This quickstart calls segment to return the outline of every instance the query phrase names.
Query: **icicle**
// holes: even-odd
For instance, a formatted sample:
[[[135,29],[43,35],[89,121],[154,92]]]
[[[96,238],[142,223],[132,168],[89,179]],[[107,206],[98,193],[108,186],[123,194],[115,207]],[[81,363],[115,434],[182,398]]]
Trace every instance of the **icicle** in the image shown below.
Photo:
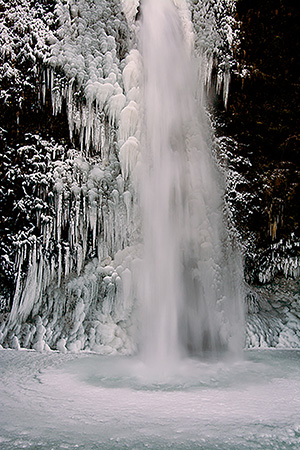
[[[25,321],[32,311],[34,307],[39,301],[42,294],[43,288],[43,278],[42,274],[43,270],[43,261],[38,262],[37,255],[37,243],[35,238],[30,250],[29,259],[29,268],[27,276],[26,281],[20,300],[17,313],[20,321]]]
[[[38,316],[37,318],[36,333],[35,342],[33,345],[33,347],[36,351],[43,352],[45,348],[44,336],[46,331],[46,329],[43,325],[41,317]]]
[[[81,275],[80,274],[82,268],[83,262],[83,250],[81,245],[79,243],[77,246],[77,275]]]
[[[130,136],[120,149],[119,157],[121,166],[122,176],[126,180],[133,171],[136,165],[139,153],[139,142],[134,136]]]
[[[132,101],[122,110],[120,117],[119,136],[120,142],[124,143],[128,138],[135,135],[138,129],[139,116],[136,102]]]
[[[14,336],[12,340],[11,347],[14,349],[19,351],[21,348],[19,341],[17,337],[18,336]]]
[[[123,179],[122,175],[118,175],[117,179],[116,179],[119,192],[121,195],[124,191],[124,184],[125,186],[124,177]]]
[[[59,242],[57,246],[58,248],[58,270],[57,274],[58,280],[57,282],[59,287],[61,284],[62,266],[62,247],[60,243]]]
[[[42,89],[42,100],[43,104],[45,104],[46,98],[46,71],[44,68],[43,72]]]
[[[97,220],[98,216],[97,212],[98,210],[98,206],[95,200],[94,199],[95,197],[93,196],[93,200],[91,201],[90,199],[89,214],[89,222],[90,228],[92,231],[92,248],[94,251],[96,244],[96,240],[97,224]],[[90,196],[90,192],[91,192],[90,190],[89,194]]]
[[[108,107],[108,111],[110,123],[111,125],[115,125],[119,120],[120,114],[126,103],[126,98],[124,94],[120,93],[112,96],[109,100]]]
[[[125,191],[123,194],[123,198],[126,208],[127,228],[128,227],[130,223],[131,211],[131,201],[132,197],[130,192],[129,191]]]
[[[129,314],[132,307],[133,300],[132,295],[132,276],[131,272],[127,267],[121,274],[122,283],[123,295],[123,301],[122,305],[123,309],[123,318],[125,319]]]
[[[64,274],[66,278],[69,275],[70,271],[70,249],[69,245],[65,245],[65,254],[64,256],[65,270]]]
[[[18,311],[21,295],[22,283],[21,285],[22,279],[22,272],[24,257],[24,248],[22,245],[22,247],[18,249],[15,266],[18,268],[15,291],[13,301],[12,307],[9,320],[9,325],[14,325],[17,318]]]
[[[126,59],[127,64],[126,65],[124,69],[122,74],[125,92],[126,93],[127,93],[133,88],[137,87],[139,84],[139,76],[138,63],[139,53],[135,50],[134,49]]]
[[[66,339],[64,338],[62,338],[57,341],[56,347],[58,351],[64,354],[67,353],[66,343]]]
[[[62,218],[62,214],[63,210],[62,209],[62,205],[63,201],[62,192],[59,192],[57,201],[56,220],[56,227],[57,241],[60,242],[61,238],[61,234]]]
[[[228,71],[226,71],[223,76],[223,99],[225,108],[227,107],[229,91],[230,79],[230,72]]]

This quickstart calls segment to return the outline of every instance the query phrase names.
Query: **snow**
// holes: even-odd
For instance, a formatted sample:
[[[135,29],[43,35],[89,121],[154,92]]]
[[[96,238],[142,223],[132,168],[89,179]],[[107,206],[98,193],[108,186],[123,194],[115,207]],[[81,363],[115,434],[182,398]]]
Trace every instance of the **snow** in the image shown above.
[[[58,449],[62,448],[92,450],[97,448],[114,449],[158,449],[192,450],[197,448],[231,450],[298,450],[300,443],[300,422],[299,384],[300,380],[299,351],[257,351],[245,352],[245,361],[237,363],[222,362],[214,363],[187,360],[172,374],[153,374],[138,360],[133,358],[101,357],[92,354],[66,355],[57,353],[17,352],[10,350],[0,350],[0,445],[3,450],[22,448]]]

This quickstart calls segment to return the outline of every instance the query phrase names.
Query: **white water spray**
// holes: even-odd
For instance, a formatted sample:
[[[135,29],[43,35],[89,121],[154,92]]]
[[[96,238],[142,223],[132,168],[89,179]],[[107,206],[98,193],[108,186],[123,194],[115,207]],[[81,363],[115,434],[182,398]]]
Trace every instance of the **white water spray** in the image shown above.
[[[235,351],[242,347],[242,326],[243,318],[241,294],[241,262],[230,246],[225,224],[220,177],[208,149],[205,134],[204,108],[199,99],[203,95],[197,95],[203,88],[196,89],[192,59],[186,42],[183,24],[178,9],[172,0],[145,0],[142,4],[141,33],[141,51],[143,59],[145,137],[143,158],[144,164],[141,199],[144,210],[144,233],[145,245],[143,291],[143,339],[142,346],[146,360],[159,366],[176,360],[182,353],[202,354],[207,351],[214,354],[227,349]]]

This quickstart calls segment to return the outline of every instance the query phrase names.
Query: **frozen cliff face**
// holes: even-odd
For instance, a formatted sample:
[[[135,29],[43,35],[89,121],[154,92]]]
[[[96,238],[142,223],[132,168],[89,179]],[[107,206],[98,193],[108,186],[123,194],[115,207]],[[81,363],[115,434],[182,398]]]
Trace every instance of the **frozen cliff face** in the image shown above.
[[[15,271],[15,291],[11,312],[4,327],[2,323],[1,341],[13,347],[53,348],[78,350],[86,348],[104,352],[134,350],[128,338],[135,296],[131,282],[134,263],[138,254],[137,240],[139,224],[131,178],[138,160],[139,147],[138,132],[138,55],[136,51],[129,52],[130,32],[119,2],[58,2],[46,17],[42,4],[32,10],[26,2],[22,5],[16,2],[16,11],[6,5],[1,38],[7,42],[3,50],[3,59],[20,58],[21,51],[14,38],[16,34],[28,43],[30,53],[25,55],[41,74],[40,103],[46,103],[50,92],[53,114],[58,115],[66,108],[68,120],[70,140],[79,141],[79,150],[66,145],[58,145],[37,135],[26,135],[15,151],[7,146],[9,156],[16,153],[16,164],[8,167],[7,178],[13,186],[17,184],[24,191],[13,207],[19,217],[26,211],[26,227],[12,236],[16,250]],[[14,73],[4,65],[5,72],[3,76],[12,85],[22,85],[22,67]],[[12,263],[7,255],[5,261],[10,268]],[[16,23],[13,29],[9,26],[11,19]],[[11,88],[6,94],[7,99],[13,93]],[[9,186],[5,187],[5,194],[9,195]]]
[[[195,44],[196,54],[202,55],[204,63],[201,68],[205,75],[207,87],[211,86],[212,78],[218,93],[223,92],[223,100],[226,107],[228,99],[230,75],[236,68],[236,61],[232,50],[239,44],[239,27],[235,18],[236,6],[236,1],[232,0],[227,1],[213,0],[195,1],[191,0],[191,7],[192,19],[195,32]]]
[[[19,148],[18,152],[23,155],[30,167],[35,167],[34,171],[23,174],[22,184],[25,195],[14,207],[21,211],[32,208],[35,228],[22,231],[13,237],[17,247],[16,274],[16,289],[7,329],[16,330],[20,344],[25,347],[33,345],[37,328],[32,323],[31,318],[41,314],[38,320],[45,328],[43,335],[48,345],[55,348],[56,344],[62,333],[70,338],[70,333],[76,337],[79,332],[79,325],[85,320],[89,319],[88,334],[91,327],[91,320],[101,320],[101,323],[126,321],[131,315],[135,296],[131,284],[131,261],[137,254],[136,246],[129,250],[134,241],[134,232],[139,220],[134,220],[134,208],[131,191],[125,189],[125,182],[113,163],[106,165],[96,158],[85,158],[80,153],[41,139],[37,136],[28,136],[28,145]],[[12,166],[7,175],[12,181],[16,173]],[[89,348],[100,344],[97,334]],[[81,344],[77,343],[78,348],[83,348],[87,338],[82,338]],[[26,324],[22,327],[29,317],[31,325]],[[8,340],[12,346],[12,340],[9,333]],[[107,337],[108,342],[114,338]],[[118,348],[122,347],[119,341]]]
[[[133,275],[139,268],[140,219],[137,204],[136,190],[139,186],[141,116],[140,106],[141,58],[135,42],[139,24],[135,22],[140,2],[134,0],[90,2],[84,0],[58,1],[48,6],[38,3],[34,9],[27,3],[16,2],[16,8],[4,7],[4,19],[2,23],[3,57],[10,61],[24,53],[24,61],[29,60],[41,83],[39,94],[41,109],[50,97],[54,117],[66,111],[70,138],[78,149],[59,146],[47,139],[30,135],[17,148],[18,159],[26,159],[28,168],[23,174],[17,164],[9,169],[8,177],[14,184],[16,175],[24,193],[14,205],[20,216],[26,210],[27,226],[12,237],[16,249],[15,272],[15,292],[9,319],[2,328],[1,341],[13,347],[56,348],[62,351],[88,349],[104,352],[120,351],[133,352],[134,332],[132,325],[136,296]],[[187,44],[192,52],[195,36],[202,36],[196,45],[199,56],[205,54],[210,62],[205,70],[208,84],[220,42],[214,15],[217,6],[213,2],[203,4],[202,10],[198,4],[176,1]],[[5,66],[4,78],[9,79],[11,86],[24,85],[22,64],[17,72],[12,66]],[[190,19],[194,13],[199,29],[194,30]],[[208,10],[210,15],[209,25],[204,26]],[[15,43],[17,34],[25,48]],[[1,93],[9,99],[12,90]],[[213,28],[215,36],[207,42]],[[12,261],[6,258],[6,263],[12,267]]]
[[[299,283],[294,280],[277,277],[270,283],[264,286],[259,286],[251,288],[246,297],[246,302],[248,310],[248,314],[246,332],[246,346],[250,348],[265,348],[269,347],[284,348],[299,348],[300,344],[300,306]]]
[[[0,328],[0,344],[14,348],[27,347],[43,350],[52,349],[77,351],[87,349],[104,353],[132,353],[135,349],[137,328],[136,313],[137,286],[133,282],[140,272],[140,216],[136,193],[139,188],[141,156],[141,58],[137,44],[139,0],[77,0],[37,1],[34,6],[27,0],[10,2],[0,1],[1,77],[1,105],[6,112],[4,129],[0,129],[5,171],[3,194],[12,204],[12,212],[3,211],[6,218],[17,216],[15,228],[9,220],[3,229],[12,236],[1,247],[2,265],[15,284],[11,313],[4,316]],[[235,63],[232,54],[232,45],[237,39],[237,30],[233,15],[236,2],[211,0],[202,2],[173,0],[183,25],[184,37],[198,68],[199,78],[205,79],[206,88],[216,81],[217,90],[223,89],[225,104],[228,96],[229,75]],[[53,117],[48,116],[42,127],[30,134],[26,120],[34,112],[37,116],[50,107]],[[236,171],[225,170],[230,191],[240,192],[235,187],[243,182]],[[61,143],[48,123],[54,118],[61,121],[62,135],[70,138]],[[1,305],[7,309],[7,299],[0,297]]]

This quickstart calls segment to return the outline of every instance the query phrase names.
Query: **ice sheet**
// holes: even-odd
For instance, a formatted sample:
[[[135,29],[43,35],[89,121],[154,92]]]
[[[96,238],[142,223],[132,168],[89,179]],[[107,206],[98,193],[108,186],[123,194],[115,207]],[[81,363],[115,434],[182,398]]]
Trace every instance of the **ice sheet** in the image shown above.
[[[93,354],[65,355],[53,352],[45,354],[25,351],[1,350],[0,399],[0,446],[3,450],[24,448],[45,449],[76,448],[88,450],[97,449],[199,449],[245,450],[256,449],[300,449],[300,351],[247,351],[243,362],[216,362],[187,360],[168,374],[151,374],[138,359],[105,357]]]

